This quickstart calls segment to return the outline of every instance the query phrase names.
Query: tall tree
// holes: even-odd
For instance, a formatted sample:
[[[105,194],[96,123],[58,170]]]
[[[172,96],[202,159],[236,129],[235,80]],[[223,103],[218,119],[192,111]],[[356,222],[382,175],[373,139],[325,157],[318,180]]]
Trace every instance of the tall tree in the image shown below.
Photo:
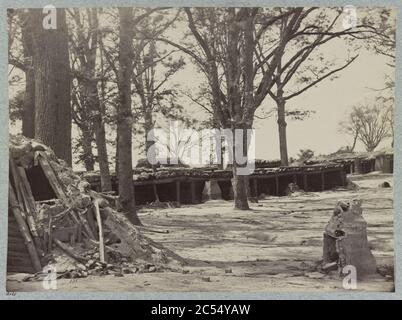
[[[35,101],[35,91],[34,72],[32,63],[33,47],[32,31],[30,28],[30,16],[25,9],[10,10],[8,12],[9,36],[9,63],[25,73],[25,82],[24,97],[20,116],[22,121],[22,133],[25,137],[34,138]],[[20,44],[23,50],[18,50],[16,45]],[[17,29],[20,29],[20,33],[18,33]]]
[[[390,132],[392,132],[392,124],[390,120],[392,116],[392,112],[393,108],[385,108],[378,104],[378,102],[367,102],[353,106],[348,121],[341,125],[346,128],[345,133],[354,134],[357,132],[357,137],[363,144],[368,152],[374,151],[381,142],[386,138],[390,136]]]
[[[119,16],[119,22],[120,26],[119,31],[119,68],[118,79],[119,101],[117,113],[117,130],[118,170],[119,192],[119,198],[122,208],[126,213],[133,224],[141,224],[136,212],[134,192],[133,179],[132,156],[132,131],[133,119],[131,107],[131,82],[133,66],[133,46],[132,42],[133,36],[133,8],[118,8]]]
[[[230,151],[234,155],[241,150],[243,151],[243,159],[247,157],[247,140],[245,139],[247,130],[252,128],[255,112],[268,94],[274,82],[273,75],[286,45],[287,37],[282,38],[263,59],[263,63],[255,63],[255,53],[266,32],[276,21],[285,17],[290,17],[289,27],[290,31],[298,21],[303,9],[301,8],[291,8],[283,13],[279,13],[275,10],[254,8],[185,8],[187,24],[192,43],[176,43],[168,39],[159,39],[178,48],[192,57],[207,78],[212,96],[214,117],[219,123],[221,128],[228,129],[234,133],[236,129],[243,131],[243,139],[235,137]],[[247,197],[248,193],[248,175],[239,175],[239,170],[246,164],[232,157],[233,161],[233,186],[235,201],[235,208],[246,210],[249,209]]]
[[[68,45],[68,36],[65,9],[56,9],[56,29],[44,29],[43,24],[44,15],[41,9],[29,9],[30,19],[30,25],[33,36],[33,68],[35,75],[35,138],[40,140],[47,145],[52,148],[57,156],[65,161],[70,165],[72,164],[71,135],[70,71]]]
[[[287,143],[286,127],[287,127],[286,117],[288,114],[286,107],[286,103],[293,98],[316,86],[325,79],[334,79],[336,75],[354,62],[358,55],[349,58],[344,62],[340,64],[328,59],[319,49],[326,44],[342,38],[358,39],[372,38],[374,35],[373,30],[368,24],[363,24],[348,28],[339,29],[339,20],[343,13],[342,9],[337,8],[329,9],[312,8],[304,9],[297,24],[289,31],[289,19],[286,17],[278,21],[277,25],[279,37],[288,37],[288,49],[285,55],[281,57],[276,69],[275,76],[275,84],[270,92],[271,98],[275,101],[277,108],[277,117],[281,163],[284,166],[289,165]]]
[[[84,151],[84,161],[88,170],[93,170],[93,166],[94,160],[92,152],[92,146],[93,134],[95,137],[97,152],[97,160],[99,165],[101,180],[101,190],[106,191],[111,191],[111,182],[106,144],[106,139],[104,119],[105,110],[104,101],[101,101],[98,86],[100,79],[104,77],[103,66],[97,62],[97,57],[103,54],[98,50],[102,40],[100,36],[98,13],[99,8],[88,8],[83,10],[75,9],[68,10],[74,21],[76,36],[71,38],[74,74],[77,83],[72,93],[74,105],[76,106],[74,120],[80,128],[82,132],[82,144]]]

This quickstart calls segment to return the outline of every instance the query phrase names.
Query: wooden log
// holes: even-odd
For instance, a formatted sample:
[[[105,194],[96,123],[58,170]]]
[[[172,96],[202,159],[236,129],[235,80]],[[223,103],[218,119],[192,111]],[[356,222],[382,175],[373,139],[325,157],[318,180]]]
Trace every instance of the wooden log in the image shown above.
[[[38,215],[36,208],[35,201],[33,197],[32,192],[26,174],[25,169],[21,167],[15,166],[16,170],[12,173],[17,175],[16,179],[19,181],[18,189],[19,189],[23,202],[25,209],[26,217],[26,221],[34,241],[36,247],[40,256],[44,256],[44,247],[41,239],[39,235],[44,233],[43,232],[42,228],[36,224],[35,219]]]
[[[9,202],[11,209],[19,227],[22,236],[23,236],[25,244],[31,259],[34,268],[36,272],[40,272],[42,269],[38,253],[35,247],[27,225],[21,213],[20,207],[19,207],[15,193],[11,185],[9,183]]]
[[[25,169],[22,167],[17,167],[19,175],[22,185],[24,189],[24,193],[27,199],[27,203],[29,207],[30,211],[30,212],[35,219],[37,216],[37,212],[35,202],[35,200],[33,196],[32,190],[27,177]]]
[[[102,222],[100,214],[99,205],[99,201],[98,199],[93,202],[94,206],[96,219],[98,225],[99,243],[99,252],[100,260],[101,262],[105,262],[104,240],[103,235],[103,231]]]
[[[10,159],[9,164],[10,168],[10,172],[14,187],[16,198],[17,203],[21,204],[22,206],[23,202],[23,198],[21,193],[19,176],[17,172],[17,169],[15,163],[12,159]],[[20,210],[23,218],[26,219],[26,215],[24,211],[22,210]]]
[[[95,240],[96,238],[93,233],[91,229],[88,224],[87,220],[79,213],[78,214],[73,210],[74,211],[70,211],[71,216],[73,219],[77,224],[77,225],[81,225],[83,226],[83,230],[81,231],[85,232],[85,235],[90,238]]]
[[[70,247],[59,240],[60,239],[54,238],[53,240],[56,245],[70,256],[76,260],[84,264],[89,260],[84,257],[74,252],[73,248]]]
[[[169,232],[169,230],[165,230],[152,228],[145,226],[136,226],[136,228],[142,231],[154,233],[159,233],[168,234]]]

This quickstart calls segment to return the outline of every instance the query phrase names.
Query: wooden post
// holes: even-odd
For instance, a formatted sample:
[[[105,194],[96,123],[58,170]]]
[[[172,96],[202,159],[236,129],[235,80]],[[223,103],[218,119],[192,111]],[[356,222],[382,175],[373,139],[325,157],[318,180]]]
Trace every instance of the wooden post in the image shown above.
[[[196,203],[197,203],[196,197],[195,182],[193,181],[190,182],[191,192],[191,203],[195,204]]]
[[[11,185],[9,183],[9,200],[10,208],[17,222],[20,231],[23,238],[31,259],[34,268],[36,272],[42,271],[42,268],[38,254],[29,231],[29,229],[21,213],[19,205],[14,191]]]
[[[346,187],[346,176],[345,171],[342,167],[340,174],[341,174],[341,179],[343,188],[345,185]]]
[[[275,182],[276,192],[276,196],[279,196],[279,180],[278,176],[275,176]]]
[[[252,178],[253,184],[253,196],[256,198],[258,198],[259,194],[258,193],[258,181],[255,177],[253,180]]]
[[[323,192],[325,189],[325,174],[323,170],[321,173],[321,188]]]
[[[295,173],[293,176],[293,180],[294,184],[298,185],[297,184],[297,176]]]
[[[361,174],[362,172],[362,163],[360,158],[356,158],[354,161],[354,172],[357,174]]]
[[[181,185],[180,181],[176,181],[176,199],[177,203],[181,204]]]
[[[307,176],[305,172],[303,172],[303,185],[304,191],[306,191],[307,193],[308,189]]]

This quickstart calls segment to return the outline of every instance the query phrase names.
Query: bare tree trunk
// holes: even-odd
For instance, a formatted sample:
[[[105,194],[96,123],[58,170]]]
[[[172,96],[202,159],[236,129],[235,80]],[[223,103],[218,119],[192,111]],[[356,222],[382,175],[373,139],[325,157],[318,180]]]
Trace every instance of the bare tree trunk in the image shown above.
[[[19,18],[21,22],[21,32],[23,51],[24,58],[26,67],[25,74],[25,88],[23,108],[22,121],[22,134],[27,137],[34,138],[35,130],[34,123],[35,125],[35,74],[33,68],[32,62],[33,50],[33,44],[32,31],[30,27],[32,23],[28,20],[32,18],[31,16],[19,9]]]
[[[132,8],[118,8],[120,20],[119,67],[118,81],[119,95],[119,100],[117,116],[118,154],[118,171],[119,193],[120,202],[122,207],[129,219],[134,224],[141,224],[136,212],[135,204],[133,180],[132,157],[132,122],[133,120],[131,106],[131,76],[133,65],[132,27],[133,15]]]
[[[145,138],[145,151],[146,157],[156,157],[156,155],[151,151],[155,149],[151,148],[154,142],[150,140],[148,140],[148,135],[151,131],[152,130],[154,125],[153,122],[152,110],[149,108],[143,108],[144,116],[144,132]]]
[[[27,137],[34,138],[35,130],[35,76],[33,68],[30,65],[25,73],[26,81],[24,99],[23,109],[22,124],[22,134]]]
[[[95,139],[97,148],[97,156],[99,165],[101,182],[101,191],[111,191],[112,189],[106,143],[105,122],[104,124],[103,118],[105,111],[104,99],[105,83],[103,76],[104,72],[103,67],[103,54],[102,49],[103,45],[101,37],[99,37],[98,30],[99,26],[97,8],[91,8],[91,16],[94,26],[93,36],[92,40],[101,47],[100,53],[101,61],[101,69],[102,73],[101,88],[102,99],[100,102],[98,87],[98,82],[95,77],[96,59],[96,45],[92,51],[92,61],[91,69],[93,70],[91,80],[91,85],[90,96],[93,97],[92,103],[93,117],[93,123],[95,135]]]
[[[357,142],[358,136],[359,135],[358,131],[356,131],[353,142],[352,146],[350,151],[353,152],[355,148]]]
[[[43,15],[41,9],[29,9],[32,16],[33,46],[33,61],[35,77],[35,138],[40,140],[47,145],[52,148],[57,156],[65,161],[70,165],[72,164],[71,143],[71,112],[70,89],[70,74],[66,17],[64,9],[57,9],[57,29],[43,29]]]
[[[112,191],[111,178],[109,169],[108,154],[107,156],[106,140],[105,127],[100,114],[94,120],[94,125],[96,144],[97,145],[98,159],[101,181],[101,191]]]
[[[233,151],[232,159],[233,163],[233,176],[232,183],[234,195],[234,205],[236,209],[249,210],[248,198],[250,194],[249,179],[249,175],[243,174],[239,174],[238,170],[245,166],[245,164],[241,164],[237,162],[236,157],[236,152],[241,149],[243,150],[243,155],[247,156],[248,143],[247,136],[247,129],[243,129],[243,137],[242,141],[236,141],[236,136],[233,132],[234,144],[232,149]]]
[[[95,134],[95,138],[97,150],[97,159],[99,164],[101,183],[101,191],[112,191],[111,181],[107,151],[106,144],[106,139],[105,126],[102,117],[104,111],[99,98],[99,94],[97,86],[97,80],[92,77],[90,81],[89,98],[90,110],[92,111],[93,119],[93,129]]]
[[[281,99],[280,98],[277,102],[277,109],[278,109],[277,113],[278,117],[277,121],[278,125],[279,141],[280,153],[281,165],[284,166],[288,166],[289,164],[288,158],[287,141],[287,137],[286,128],[287,126],[285,112],[285,100]]]
[[[91,129],[92,128],[81,128],[82,134],[82,144],[84,160],[85,169],[88,171],[94,171],[94,164],[95,162],[93,153],[92,148],[93,133]]]
[[[149,131],[150,133],[154,126],[152,114],[152,109],[150,108],[144,108],[144,119],[145,143],[146,155],[147,159],[152,161],[154,163],[156,158],[155,149],[151,148],[154,142],[150,140],[148,140],[148,137]],[[160,202],[156,184],[153,184],[153,189],[154,197],[156,202]],[[152,169],[155,174],[156,171],[156,165],[152,164]]]

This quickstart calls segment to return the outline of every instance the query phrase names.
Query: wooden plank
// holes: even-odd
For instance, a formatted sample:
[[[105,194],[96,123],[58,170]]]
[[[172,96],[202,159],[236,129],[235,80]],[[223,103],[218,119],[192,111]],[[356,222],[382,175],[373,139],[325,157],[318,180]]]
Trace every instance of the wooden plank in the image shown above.
[[[17,167],[22,184],[24,188],[25,194],[27,198],[29,204],[30,210],[32,214],[35,218],[37,217],[37,213],[35,204],[35,200],[33,196],[32,190],[27,177],[25,169],[21,167]]]
[[[33,243],[33,240],[31,236],[27,225],[21,214],[21,210],[20,209],[13,189],[9,183],[9,200],[10,206],[19,227],[22,236],[23,236],[25,244],[29,253],[34,269],[38,272],[42,270],[41,264],[39,258],[37,251]]]
[[[16,200],[18,204],[23,204],[23,198],[21,193],[19,175],[18,175],[16,166],[15,162],[11,159],[10,158],[9,163],[11,176],[14,186],[15,190]],[[25,211],[21,210],[20,209],[22,217],[25,219],[26,217]]]

